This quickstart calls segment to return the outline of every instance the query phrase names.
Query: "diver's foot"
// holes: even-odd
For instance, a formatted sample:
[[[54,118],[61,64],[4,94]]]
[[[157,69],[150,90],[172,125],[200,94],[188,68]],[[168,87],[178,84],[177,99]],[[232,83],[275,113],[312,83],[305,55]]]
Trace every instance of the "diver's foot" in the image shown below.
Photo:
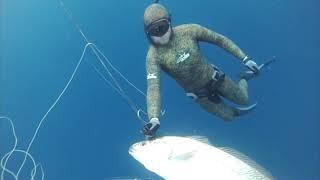
[[[256,108],[257,104],[256,102],[255,104],[249,105],[251,106],[240,107],[236,107],[234,113],[235,116],[241,116],[247,114]]]

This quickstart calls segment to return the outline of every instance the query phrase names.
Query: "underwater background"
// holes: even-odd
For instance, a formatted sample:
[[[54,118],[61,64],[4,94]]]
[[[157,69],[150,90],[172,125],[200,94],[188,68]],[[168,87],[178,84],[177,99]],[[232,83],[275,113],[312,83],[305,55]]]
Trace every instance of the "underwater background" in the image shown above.
[[[271,0],[267,1],[247,0],[223,0],[173,1],[165,0],[159,1],[171,11],[173,24],[196,23],[214,30],[230,38],[260,64],[275,56],[277,61],[261,76],[249,82],[249,89],[252,103],[259,102],[255,111],[228,124],[202,110],[196,103],[186,97],[181,87],[173,80],[163,73],[163,108],[167,111],[161,122],[160,135],[200,135],[208,137],[214,145],[232,147],[247,155],[271,172],[276,179],[297,179],[319,180],[320,176],[320,113],[319,102],[320,83],[319,79],[320,25],[320,2],[316,0]],[[0,0],[0,7],[0,69],[0,116],[9,116],[14,123],[17,135],[19,149],[26,149],[40,120],[65,86],[71,75],[82,53],[85,43],[73,23],[78,23],[90,41],[96,44],[116,67],[132,82],[144,92],[146,88],[145,59],[148,48],[148,43],[143,30],[143,10],[150,4],[151,0],[130,1],[108,0],[64,0],[65,5],[72,13],[75,22],[71,22],[57,0]],[[142,125],[125,101],[109,86],[105,83],[91,65],[100,65],[93,53],[88,51],[74,79],[60,101],[50,113],[43,123],[30,151],[36,161],[43,165],[46,180],[75,180],[125,178],[145,178],[160,179],[156,175],[149,172],[128,154],[128,149],[132,143],[145,139],[139,131]],[[244,68],[237,59],[215,46],[202,43],[201,47],[209,60],[237,81],[237,74]],[[14,141],[9,122],[0,119],[0,157],[12,149]],[[140,108],[145,109],[145,99],[116,75],[124,89]],[[23,159],[23,154],[14,154],[8,164],[9,168],[16,171]],[[30,179],[31,164],[28,160],[19,179]],[[14,179],[7,174],[4,179]]]

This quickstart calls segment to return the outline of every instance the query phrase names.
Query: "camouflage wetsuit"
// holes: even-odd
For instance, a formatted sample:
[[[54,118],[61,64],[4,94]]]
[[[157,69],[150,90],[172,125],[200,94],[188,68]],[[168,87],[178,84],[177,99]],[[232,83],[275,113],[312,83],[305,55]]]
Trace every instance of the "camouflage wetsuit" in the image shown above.
[[[151,45],[147,55],[147,62],[146,62],[148,86],[147,93],[147,106],[149,118],[159,118],[161,109],[161,90],[160,76],[161,70],[167,73],[179,83],[184,88],[186,92],[196,92],[201,89],[211,80],[215,70],[212,66],[202,54],[199,45],[201,41],[214,44],[224,49],[238,58],[242,60],[246,57],[242,50],[234,43],[229,39],[220,34],[195,24],[187,24],[173,28],[173,33],[168,44],[161,46]],[[226,75],[220,85],[216,88],[215,92],[221,96],[230,100],[235,103],[242,105],[248,104],[247,83],[245,80],[241,80],[238,85],[227,76]],[[228,121],[239,115],[235,108],[229,106],[222,101],[212,101],[207,97],[197,98],[196,100],[204,109]]]

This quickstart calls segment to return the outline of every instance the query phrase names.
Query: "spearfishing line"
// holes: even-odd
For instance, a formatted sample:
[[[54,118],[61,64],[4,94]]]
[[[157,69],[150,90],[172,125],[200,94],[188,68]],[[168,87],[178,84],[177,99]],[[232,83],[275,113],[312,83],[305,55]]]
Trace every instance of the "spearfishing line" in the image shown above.
[[[7,117],[3,116],[1,116],[0,119],[4,119],[9,121],[14,139],[15,140],[13,148],[1,158],[0,162],[0,166],[2,170],[1,173],[1,180],[4,180],[4,174],[5,172],[9,174],[14,177],[15,180],[18,180],[18,174],[16,174],[12,171],[7,168],[7,163],[11,157],[13,153],[17,153],[17,152],[25,154],[31,160],[33,164],[33,168],[31,174],[31,180],[33,180],[37,173],[37,168],[40,167],[41,172],[42,180],[44,180],[44,172],[42,167],[41,164],[37,164],[36,166],[36,163],[32,155],[24,150],[16,149],[18,141],[18,139],[15,131],[15,127],[11,119]]]
[[[104,77],[102,73],[98,73],[105,81],[123,97],[134,111],[138,114],[138,118],[144,123],[145,123],[139,115],[140,111],[144,112],[137,107],[130,98],[121,87],[118,81],[114,77],[104,62],[107,62],[110,67],[116,72],[130,85],[134,88],[141,94],[144,96],[147,96],[143,92],[132,83],[116,68],[112,64],[106,56],[101,52],[97,46],[89,41],[87,37],[83,32],[79,25],[75,22],[71,14],[65,6],[62,0],[58,0],[60,5],[63,9],[67,16],[79,32],[86,43],[81,56],[67,83],[59,95],[41,119],[29,143],[26,151],[20,150],[16,150],[17,140],[15,133],[14,134],[16,140],[14,148],[1,159],[2,174],[1,174],[2,180],[4,172],[7,172],[15,177],[15,179],[18,179],[20,173],[25,164],[28,156],[33,160],[33,158],[29,152],[32,145],[39,132],[40,128],[42,127],[43,123],[49,114],[53,109],[60,101],[61,98],[65,93],[68,89],[70,84],[73,80],[75,76],[78,71],[79,67],[82,62],[88,48],[88,46],[92,50],[99,61],[105,70],[111,78],[113,82],[113,84]],[[23,152],[25,155],[23,161],[20,166],[17,173],[15,175],[11,170],[6,169],[6,165],[13,152]],[[34,167],[31,173],[31,179],[34,179],[38,165],[34,163]],[[42,172],[43,172],[42,166],[39,165]],[[101,56],[103,57],[104,61],[102,60]],[[3,163],[4,158],[5,162]],[[41,177],[44,178],[44,175]],[[13,130],[14,132],[14,127]]]
[[[146,94],[138,88],[131,82],[115,67],[113,65],[111,62],[98,47],[94,44],[92,44],[92,47],[91,47],[98,59],[101,60],[95,51],[98,51],[99,54],[102,55],[103,59],[108,63],[113,70],[119,74],[121,78],[122,78],[130,85],[140,93],[141,95],[146,96]],[[90,43],[90,42],[87,37],[84,33],[80,26],[74,19],[71,12],[67,9],[62,0],[58,0],[60,5],[69,19],[81,35],[86,43]],[[95,47],[95,49],[92,48]]]
[[[14,137],[15,140],[13,148],[7,153],[7,159],[5,155],[2,159],[1,157],[1,163],[0,165],[2,169],[1,174],[1,180],[3,180],[4,174],[5,171],[10,174],[16,179],[16,175],[11,171],[6,168],[7,163],[9,158],[10,158],[12,154],[15,150],[17,146],[18,140],[18,139],[15,132],[15,128],[13,123],[11,119],[7,117],[3,116],[4,117],[0,117],[0,119],[4,119],[8,121],[9,121],[12,131],[12,133]],[[5,161],[3,164],[3,160],[5,159]]]
[[[91,64],[92,65],[94,69],[104,81],[118,93],[122,98],[126,99],[126,101],[133,111],[137,113],[137,116],[139,120],[140,120],[142,124],[144,124],[147,122],[141,118],[139,114],[140,111],[144,112],[142,110],[137,108],[136,106],[129,97],[125,94],[124,94],[111,83],[102,73],[97,67]]]
[[[122,88],[119,83],[113,75],[105,63],[106,62],[115,72],[119,74],[121,78],[122,78],[131,86],[138,92],[146,98],[146,94],[144,93],[125,77],[111,62],[104,54],[95,44],[90,42],[87,37],[84,33],[80,26],[74,19],[71,12],[67,9],[62,0],[58,0],[60,5],[71,22],[81,35],[86,43],[90,43],[90,47],[94,54],[97,58],[104,69],[110,77],[114,84],[110,87],[116,87],[117,89],[116,91],[126,100],[128,104],[134,111],[136,114],[139,110],[139,108],[137,108],[137,106],[125,92]],[[143,120],[138,116],[138,119],[143,121],[144,124],[146,122]],[[101,76],[102,73],[97,73]],[[104,80],[107,78],[103,78]]]
[[[50,107],[48,110],[41,119],[31,140],[26,151],[27,152],[29,152],[30,149],[44,121],[53,108],[55,107],[60,100],[63,95],[64,95],[66,91],[69,87],[70,84],[73,80],[75,76],[76,72],[77,72],[80,65],[83,60],[85,53],[87,49],[91,44],[92,43],[87,43],[77,64],[72,74],[67,83],[61,92],[58,97]],[[25,156],[23,162],[20,167],[18,171],[17,176],[18,176],[21,170],[25,163],[27,156]]]
[[[94,44],[93,45],[99,53],[99,54],[103,55],[102,56],[105,60],[115,72],[116,72],[130,85],[138,92],[143,96],[146,97],[146,94],[143,92],[138,88],[123,75],[118,69],[114,67],[109,59],[105,56],[103,52],[100,51],[98,47]]]

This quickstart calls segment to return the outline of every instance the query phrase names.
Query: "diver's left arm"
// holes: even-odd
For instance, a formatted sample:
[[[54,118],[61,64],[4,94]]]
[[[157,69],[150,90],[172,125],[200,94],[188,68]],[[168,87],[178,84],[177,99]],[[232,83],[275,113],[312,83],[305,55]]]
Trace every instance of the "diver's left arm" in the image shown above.
[[[161,98],[160,85],[161,87],[160,77],[161,69],[158,58],[156,57],[154,48],[150,48],[149,52],[148,52],[146,65],[147,75],[147,106],[148,116],[150,120],[143,128],[142,131],[148,138],[153,138],[157,130],[160,126],[160,121],[159,121],[161,109]]]
[[[233,41],[226,37],[218,33],[201,26],[196,24],[191,24],[190,27],[192,34],[197,41],[202,41],[212,43],[222,48],[230,53],[242,61],[248,68],[254,72],[258,72],[259,70],[257,65],[253,60],[249,58],[249,56],[244,53]]]

